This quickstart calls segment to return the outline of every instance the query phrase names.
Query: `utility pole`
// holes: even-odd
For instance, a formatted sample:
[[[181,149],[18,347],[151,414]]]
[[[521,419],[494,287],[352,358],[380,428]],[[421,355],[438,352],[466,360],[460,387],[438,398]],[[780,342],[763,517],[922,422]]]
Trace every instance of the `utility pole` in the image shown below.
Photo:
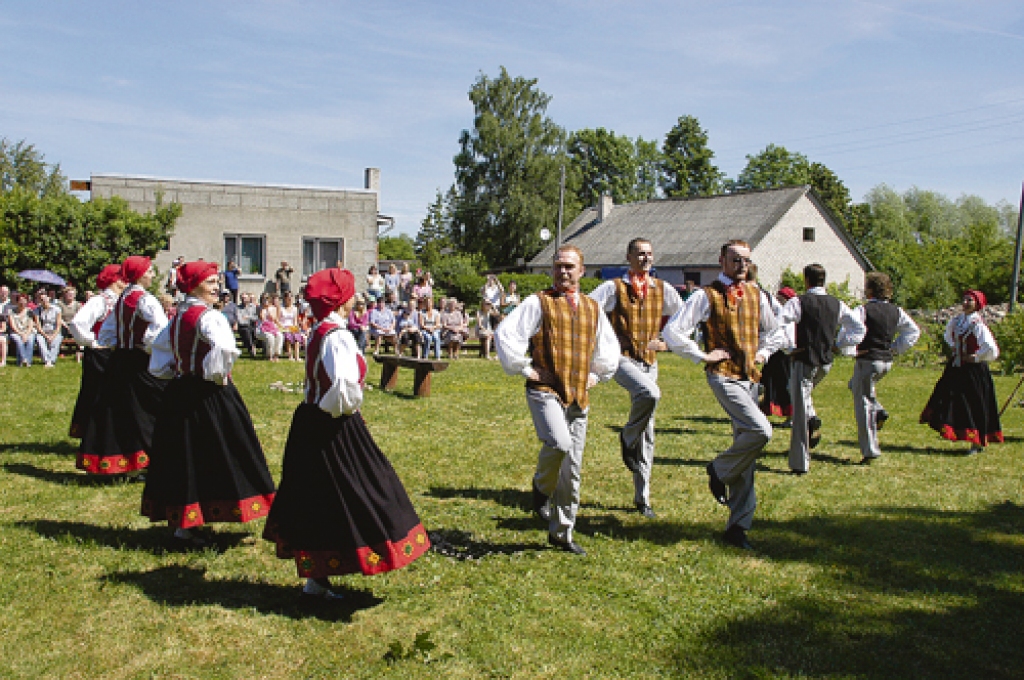
[[[565,169],[564,164],[561,166],[560,181],[560,186],[559,205],[557,229],[556,244],[556,251],[562,244],[562,230],[564,206],[565,178]],[[1024,200],[1024,196],[1022,196],[1022,200]]]
[[[1022,191],[1019,209],[1014,262],[1010,292],[1009,311],[1011,314],[1016,307],[1017,297],[1017,293],[1020,281],[1021,256],[1022,244],[1024,240],[1024,184],[1022,184]]]

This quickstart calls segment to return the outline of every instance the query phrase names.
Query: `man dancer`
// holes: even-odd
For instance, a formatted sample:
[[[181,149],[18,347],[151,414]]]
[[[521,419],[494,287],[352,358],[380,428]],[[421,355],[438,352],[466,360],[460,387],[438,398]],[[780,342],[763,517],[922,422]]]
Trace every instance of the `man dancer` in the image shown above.
[[[497,352],[505,373],[526,377],[526,396],[537,434],[542,444],[533,481],[534,510],[549,525],[548,542],[557,548],[579,555],[587,554],[573,539],[573,529],[578,508],[582,457],[586,436],[590,388],[615,374],[619,361],[619,345],[609,322],[594,300],[579,293],[578,282],[584,271],[583,253],[574,245],[564,245],[557,250],[553,265],[553,287],[527,298],[499,326],[495,334]]]
[[[816,447],[820,440],[821,419],[816,415],[811,392],[831,371],[833,359],[833,348],[854,347],[863,339],[866,329],[845,303],[828,294],[825,289],[826,271],[820,264],[808,264],[803,271],[807,293],[789,300],[779,316],[779,324],[796,323],[796,347],[791,354],[792,366],[789,388],[793,409],[789,456],[789,466],[794,475],[804,475],[809,471],[810,450]],[[841,324],[842,332],[837,339],[837,330]]]
[[[744,240],[731,240],[722,246],[719,261],[721,270],[715,282],[694,292],[683,309],[670,320],[663,332],[667,345],[672,351],[697,363],[704,362],[708,384],[733,423],[733,442],[731,447],[717,456],[707,467],[709,489],[718,502],[731,508],[724,538],[728,544],[747,550],[753,549],[747,538],[756,506],[754,479],[756,461],[773,435],[771,425],[758,406],[758,363],[762,363],[775,349],[779,342],[776,319],[770,304],[755,285],[745,281],[750,261],[750,247]],[[706,353],[699,348],[691,335],[701,324],[705,324]]]
[[[867,302],[852,312],[866,325],[866,333],[861,343],[857,346],[856,361],[853,375],[848,385],[853,394],[859,444],[862,456],[861,464],[869,464],[881,455],[877,434],[889,416],[876,397],[876,385],[891,369],[894,354],[900,354],[914,345],[920,337],[920,331],[918,327],[905,311],[889,302],[894,290],[889,276],[881,272],[870,272],[865,277],[865,294]]]
[[[656,517],[650,503],[650,482],[654,453],[654,415],[660,396],[658,384],[657,350],[665,348],[659,337],[662,318],[672,316],[683,307],[682,300],[674,287],[649,275],[654,260],[652,244],[646,238],[635,238],[626,246],[629,269],[622,278],[606,281],[590,294],[607,314],[620,346],[621,356],[614,380],[629,393],[631,401],[630,415],[619,436],[623,462],[633,474],[634,488],[634,503],[639,513],[650,520]]]

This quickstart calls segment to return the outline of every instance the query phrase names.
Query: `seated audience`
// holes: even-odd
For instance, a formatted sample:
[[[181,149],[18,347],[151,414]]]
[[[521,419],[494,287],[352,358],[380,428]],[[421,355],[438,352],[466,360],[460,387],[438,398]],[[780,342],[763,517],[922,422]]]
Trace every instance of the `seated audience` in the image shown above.
[[[383,302],[375,302],[370,304],[369,328],[370,338],[375,341],[374,354],[380,353],[382,345],[386,341],[390,341],[395,347],[396,354],[398,354],[398,348],[396,340],[396,321],[393,311]]]

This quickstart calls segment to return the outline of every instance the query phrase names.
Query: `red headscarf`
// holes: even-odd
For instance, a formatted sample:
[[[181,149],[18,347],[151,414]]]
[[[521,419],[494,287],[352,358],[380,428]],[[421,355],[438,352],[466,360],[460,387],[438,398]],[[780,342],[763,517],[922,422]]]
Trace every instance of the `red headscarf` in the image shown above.
[[[122,280],[121,269],[121,265],[110,264],[105,266],[97,276],[96,285],[99,290],[105,290],[115,283]]]
[[[783,297],[787,300],[791,299],[797,296],[796,291],[790,287],[787,286],[782,288],[778,291],[779,295]]]
[[[179,290],[184,293],[189,293],[210,276],[218,273],[218,265],[216,262],[200,260],[186,263],[180,266],[177,271],[176,285]]]
[[[150,258],[142,256],[130,256],[121,264],[121,276],[126,283],[131,284],[135,283],[149,270],[151,263]]]
[[[987,305],[987,300],[985,295],[982,291],[978,290],[968,290],[963,294],[966,296],[971,296],[975,301],[979,312]]]
[[[355,277],[348,269],[331,268],[317,272],[309,277],[306,286],[305,299],[310,305],[314,315],[318,319],[323,319],[351,299],[355,293]]]

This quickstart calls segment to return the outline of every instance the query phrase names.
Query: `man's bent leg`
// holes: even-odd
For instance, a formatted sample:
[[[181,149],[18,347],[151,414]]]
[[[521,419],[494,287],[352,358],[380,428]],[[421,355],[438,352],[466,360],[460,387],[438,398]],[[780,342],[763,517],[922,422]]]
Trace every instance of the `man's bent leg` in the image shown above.
[[[635,492],[634,502],[638,505],[650,505],[649,487],[654,454],[654,414],[661,395],[657,382],[658,371],[657,364],[650,366],[624,356],[613,379],[631,395],[631,408],[627,422],[623,428],[622,435],[627,446],[634,446],[639,439],[641,446],[641,454],[638,471],[633,473]]]
[[[527,399],[537,435],[542,444],[533,481],[536,488],[550,499],[551,515],[549,531],[560,540],[568,541],[576,508],[565,509],[566,499],[571,506],[572,494],[565,492],[565,483],[571,484],[572,464],[567,467],[569,478],[563,481],[563,470],[575,447],[569,419],[569,409],[563,406],[555,394],[540,390],[526,389]],[[577,505],[578,501],[578,466],[576,471]],[[584,431],[586,419],[584,414]]]

